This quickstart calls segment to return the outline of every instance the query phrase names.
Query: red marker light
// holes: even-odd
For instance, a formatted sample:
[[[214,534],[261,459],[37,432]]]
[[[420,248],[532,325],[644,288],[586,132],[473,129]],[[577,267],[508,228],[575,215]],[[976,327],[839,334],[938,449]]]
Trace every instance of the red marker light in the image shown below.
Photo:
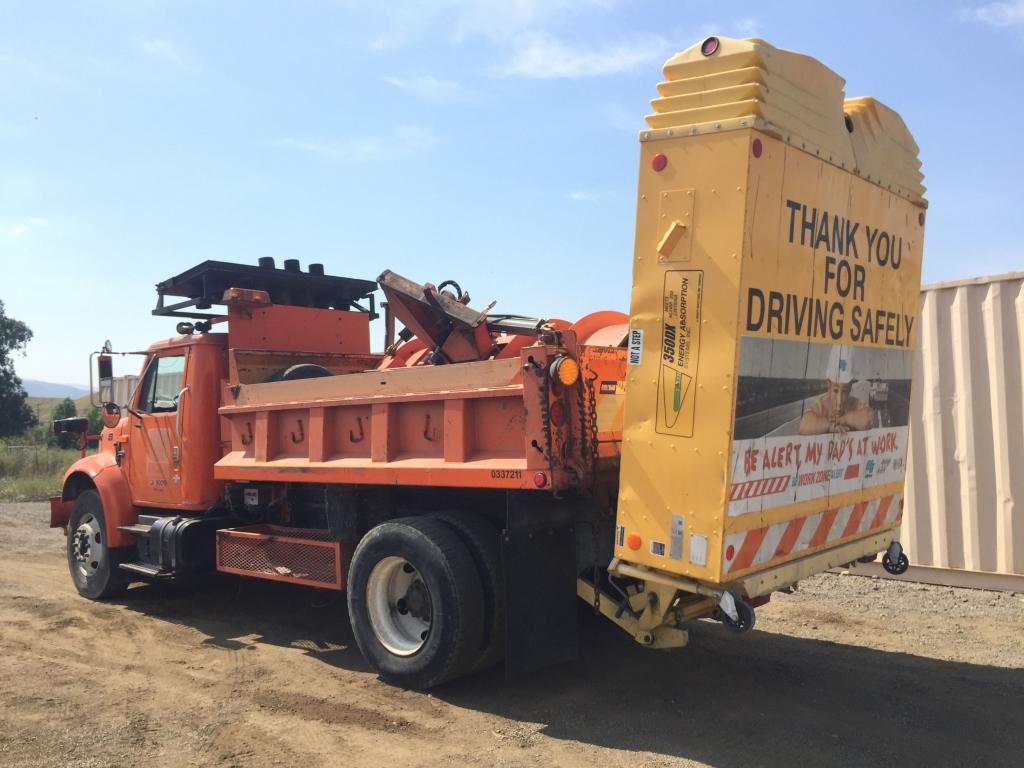
[[[925,218],[925,214],[923,212],[919,212],[918,221],[919,219],[919,225],[924,225]]]
[[[730,544],[726,547],[725,556],[727,560],[731,561],[735,554],[735,550],[734,546]]]
[[[551,423],[556,427],[560,427],[565,424],[567,416],[567,410],[563,401],[557,399],[550,407],[549,415]]]
[[[533,475],[533,480],[537,488],[542,488],[546,487],[548,483],[548,479],[546,474],[542,472],[538,472]]]
[[[762,142],[759,138],[755,138],[752,143],[752,153],[755,158],[760,158],[762,154],[763,148]]]
[[[660,172],[664,170],[668,163],[667,157],[663,154],[658,153],[651,159],[651,167],[656,172]]]
[[[717,37],[712,36],[704,40],[700,47],[701,54],[706,57],[714,54],[719,50],[720,42]]]

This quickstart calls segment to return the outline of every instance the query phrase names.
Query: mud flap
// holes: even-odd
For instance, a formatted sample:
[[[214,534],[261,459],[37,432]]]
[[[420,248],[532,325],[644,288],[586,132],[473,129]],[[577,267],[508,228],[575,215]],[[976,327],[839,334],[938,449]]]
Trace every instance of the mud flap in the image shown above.
[[[529,499],[510,493],[505,528],[502,538],[502,564],[504,573],[506,604],[506,677],[510,679],[553,665],[575,660],[578,655],[575,541],[570,509],[552,500],[538,498],[542,494],[529,494]]]
[[[50,528],[62,528],[66,529],[74,506],[74,500],[65,500],[60,496],[54,496],[49,498],[50,504]]]

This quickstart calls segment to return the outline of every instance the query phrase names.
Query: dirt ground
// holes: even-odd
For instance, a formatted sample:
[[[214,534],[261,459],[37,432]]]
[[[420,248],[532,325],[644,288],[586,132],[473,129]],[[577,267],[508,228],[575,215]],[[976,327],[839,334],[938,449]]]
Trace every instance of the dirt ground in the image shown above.
[[[0,766],[569,766],[868,766],[1020,766],[1024,747],[1024,596],[925,586],[847,575],[822,575],[759,609],[757,630],[738,638],[707,621],[694,625],[689,648],[664,653],[641,649],[610,623],[582,611],[581,660],[508,684],[499,669],[425,694],[391,689],[369,672],[350,638],[343,602],[298,587],[220,577],[207,590],[185,595],[140,585],[116,602],[95,604],[76,596],[65,569],[62,534],[46,528],[47,508],[40,504],[0,504]]]

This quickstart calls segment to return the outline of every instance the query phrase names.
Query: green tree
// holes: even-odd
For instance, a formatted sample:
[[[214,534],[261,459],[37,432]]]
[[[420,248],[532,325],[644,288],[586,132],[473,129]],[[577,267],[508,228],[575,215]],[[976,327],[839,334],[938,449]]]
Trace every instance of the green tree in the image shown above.
[[[72,399],[65,397],[55,408],[52,416],[53,420],[68,418],[77,416],[77,409],[75,403]],[[69,448],[77,445],[77,436],[69,433],[59,433],[56,435],[58,445],[62,448]]]
[[[102,431],[104,427],[102,420],[102,412],[101,408],[93,406],[87,411],[86,415],[89,420],[89,434],[94,435],[99,435]]]
[[[70,397],[65,397],[54,409],[52,418],[56,420],[73,417],[77,416],[77,408],[75,403]]]
[[[37,423],[36,416],[26,402],[27,395],[20,379],[15,373],[12,357],[13,353],[19,351],[23,353],[27,344],[33,336],[32,332],[25,323],[6,316],[3,302],[0,300],[0,437],[19,435]]]

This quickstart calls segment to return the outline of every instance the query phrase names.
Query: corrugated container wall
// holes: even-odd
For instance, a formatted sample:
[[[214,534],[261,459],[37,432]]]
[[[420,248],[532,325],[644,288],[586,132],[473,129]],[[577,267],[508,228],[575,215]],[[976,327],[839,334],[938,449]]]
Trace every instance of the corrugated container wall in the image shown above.
[[[1008,275],[924,286],[921,294],[919,352],[915,361],[912,426],[906,485],[906,506],[900,538],[913,565],[952,570],[941,582],[1020,588],[1024,574],[1024,362],[1024,272]],[[972,579],[990,573],[1003,578]]]
[[[138,383],[139,376],[135,375],[124,375],[126,376],[114,377],[112,384],[112,401],[123,408],[129,403],[132,395]]]

